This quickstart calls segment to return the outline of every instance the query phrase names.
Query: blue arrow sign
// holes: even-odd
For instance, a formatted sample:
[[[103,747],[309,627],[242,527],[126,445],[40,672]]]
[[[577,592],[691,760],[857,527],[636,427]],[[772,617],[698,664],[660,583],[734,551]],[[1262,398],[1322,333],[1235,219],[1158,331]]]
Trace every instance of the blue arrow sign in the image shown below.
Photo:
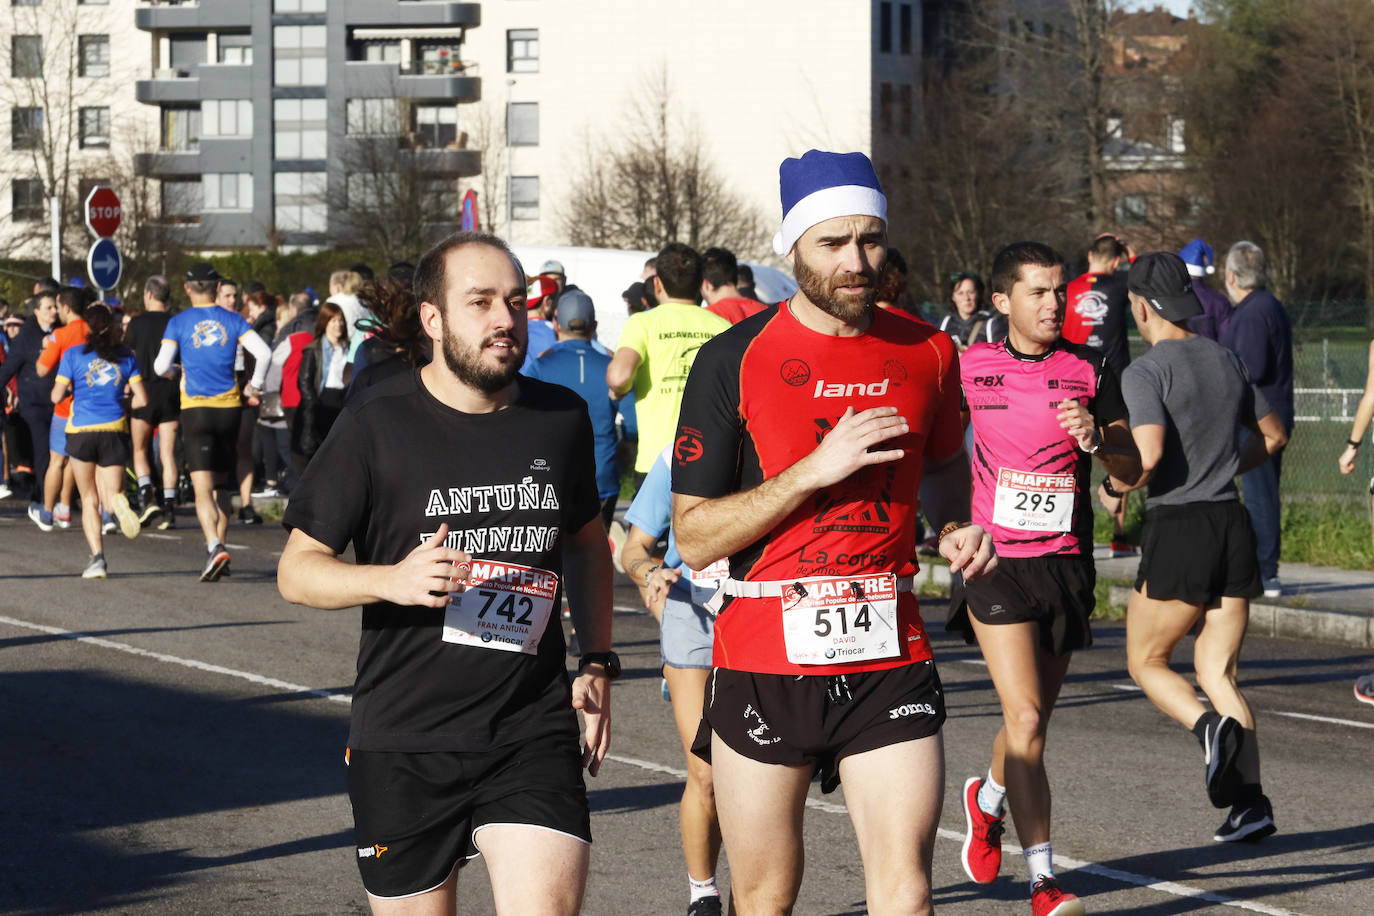
[[[122,258],[113,240],[106,238],[101,238],[94,243],[89,250],[87,260],[87,273],[94,285],[103,290],[115,289],[122,273]]]

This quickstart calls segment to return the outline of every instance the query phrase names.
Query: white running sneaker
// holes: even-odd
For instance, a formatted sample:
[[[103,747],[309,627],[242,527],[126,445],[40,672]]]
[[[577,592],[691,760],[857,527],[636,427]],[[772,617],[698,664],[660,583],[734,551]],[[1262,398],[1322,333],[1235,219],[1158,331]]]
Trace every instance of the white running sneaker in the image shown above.
[[[1283,592],[1283,588],[1279,578],[1276,576],[1272,578],[1267,578],[1263,580],[1263,596],[1267,598],[1278,598],[1282,596]]]
[[[118,521],[120,531],[126,538],[133,539],[139,534],[142,526],[138,515],[134,511],[127,498],[123,492],[119,492],[112,498],[114,514]]]
[[[89,579],[103,579],[107,578],[107,568],[106,561],[102,553],[92,557],[82,574],[82,578]]]

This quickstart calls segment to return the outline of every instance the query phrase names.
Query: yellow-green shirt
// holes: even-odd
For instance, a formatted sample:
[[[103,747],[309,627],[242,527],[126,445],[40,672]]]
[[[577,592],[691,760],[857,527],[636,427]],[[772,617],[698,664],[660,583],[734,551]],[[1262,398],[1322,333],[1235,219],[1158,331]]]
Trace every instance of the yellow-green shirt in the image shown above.
[[[670,301],[631,316],[622,331],[617,348],[631,348],[641,356],[633,381],[639,440],[635,471],[646,474],[662,450],[670,444],[676,431],[680,404],[689,372],[698,350],[706,341],[732,326],[729,322],[699,306],[683,302]]]

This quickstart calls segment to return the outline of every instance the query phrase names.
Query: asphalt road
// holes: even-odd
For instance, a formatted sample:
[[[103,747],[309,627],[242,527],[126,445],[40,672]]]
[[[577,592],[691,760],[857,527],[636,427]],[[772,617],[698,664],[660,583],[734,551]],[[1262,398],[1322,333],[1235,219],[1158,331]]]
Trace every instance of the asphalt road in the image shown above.
[[[110,580],[79,580],[87,554],[78,530],[40,534],[11,500],[0,508],[0,913],[268,914],[365,913],[367,904],[355,868],[342,758],[357,633],[357,611],[321,612],[286,605],[274,589],[275,564],[285,535],[276,527],[232,529],[233,577],[213,586],[197,582],[203,555],[198,532],[182,530],[107,543]],[[1281,832],[1258,845],[1216,845],[1210,836],[1224,816],[1205,801],[1197,743],[1129,687],[1120,625],[1101,624],[1096,646],[1076,657],[1050,732],[1048,753],[1055,805],[1054,836],[1058,876],[1095,913],[1259,912],[1364,914],[1374,912],[1374,709],[1355,703],[1349,685],[1374,659],[1346,648],[1261,639],[1248,642],[1241,677],[1260,721],[1265,781]],[[675,821],[684,762],[657,674],[656,628],[622,580],[614,631],[627,673],[615,687],[613,757],[590,785],[595,841],[585,912],[592,914],[682,913],[687,896]],[[984,888],[967,882],[958,862],[963,823],[958,794],[965,776],[982,773],[1000,714],[976,649],[947,638],[937,627],[933,635],[949,702],[945,804],[934,872],[937,908],[948,913],[1026,913],[1024,862],[1009,848],[999,881]],[[841,793],[823,797],[814,786],[806,818],[807,868],[798,914],[863,913],[862,870]],[[483,869],[475,862],[459,879],[463,914],[493,911]],[[942,619],[943,606],[931,599],[927,618]]]

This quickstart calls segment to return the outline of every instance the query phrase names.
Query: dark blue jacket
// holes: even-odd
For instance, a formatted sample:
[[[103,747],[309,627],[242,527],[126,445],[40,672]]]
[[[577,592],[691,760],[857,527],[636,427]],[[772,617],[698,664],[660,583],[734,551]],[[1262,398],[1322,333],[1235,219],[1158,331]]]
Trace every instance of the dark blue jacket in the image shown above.
[[[1225,295],[1207,287],[1201,278],[1193,277],[1192,287],[1204,310],[1203,314],[1189,320],[1189,328],[1195,333],[1215,341],[1219,342],[1225,333],[1233,314],[1231,304]]]
[[[8,354],[0,368],[0,389],[9,383],[10,378],[17,378],[18,400],[21,409],[41,409],[52,410],[51,393],[56,373],[50,373],[41,379],[36,373],[36,365],[48,332],[43,332],[31,315],[11,343]]]
[[[1286,430],[1291,432],[1294,425],[1294,382],[1291,323],[1282,304],[1265,288],[1251,291],[1237,306],[1219,342],[1240,357],[1254,383],[1283,423]]]
[[[611,400],[606,381],[606,370],[612,358],[595,349],[590,340],[569,339],[557,343],[536,359],[531,370],[526,373],[532,377],[565,386],[578,393],[587,404],[593,430],[599,497],[604,498],[619,492],[620,487],[616,450],[617,438],[615,422],[617,403]]]

